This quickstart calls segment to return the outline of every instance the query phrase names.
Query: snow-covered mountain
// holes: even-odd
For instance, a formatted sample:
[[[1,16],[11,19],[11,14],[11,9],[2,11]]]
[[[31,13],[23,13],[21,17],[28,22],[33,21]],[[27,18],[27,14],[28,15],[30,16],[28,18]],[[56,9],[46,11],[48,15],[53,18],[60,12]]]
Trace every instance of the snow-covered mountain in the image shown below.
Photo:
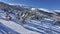
[[[56,23],[54,26],[54,19],[55,21],[60,20],[60,19],[57,18],[60,18],[60,16],[58,16],[59,14],[58,15],[59,12],[58,11],[54,11],[53,9],[53,11],[51,10],[40,8],[36,8],[28,6],[25,6],[20,4],[18,5],[8,4],[1,2],[0,3],[0,34],[60,34],[60,27],[59,23]],[[42,19],[42,17],[43,17],[43,18]],[[52,19],[51,20],[51,18],[52,18]]]

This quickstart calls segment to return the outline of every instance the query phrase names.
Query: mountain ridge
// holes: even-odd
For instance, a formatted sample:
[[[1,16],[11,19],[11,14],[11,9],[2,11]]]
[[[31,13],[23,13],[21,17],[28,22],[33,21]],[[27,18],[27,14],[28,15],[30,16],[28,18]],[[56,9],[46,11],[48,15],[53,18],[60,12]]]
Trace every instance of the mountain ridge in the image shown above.
[[[0,2],[0,9],[3,9],[3,11],[5,11],[7,14],[14,13],[16,15],[18,14],[19,15],[21,13],[22,15],[20,16],[18,18],[22,16],[25,18],[23,20],[26,18],[23,16],[26,11],[28,13],[29,11],[30,15],[32,15],[34,13],[35,16],[33,16],[33,19],[34,17],[36,18],[35,16],[42,17],[42,18],[48,18],[48,19],[52,19],[53,18],[53,20],[55,20],[55,21],[60,21],[60,16],[58,16],[59,14],[53,11],[47,10],[46,9],[41,9],[41,8],[33,8],[33,7],[25,8],[23,7],[23,10],[21,6],[16,6],[15,8],[14,6],[2,2]],[[28,16],[26,16],[27,18],[26,19],[28,19],[29,17]],[[30,16],[30,19],[32,16]],[[27,10],[27,9],[29,9]],[[21,8],[20,7],[21,7]],[[22,9],[22,10],[21,9]],[[30,12],[31,12],[31,13]],[[18,14],[19,13],[19,14]],[[23,13],[23,14],[22,14]],[[26,14],[25,14],[26,15]],[[35,14],[36,14],[36,15]],[[38,15],[39,15],[39,16]]]

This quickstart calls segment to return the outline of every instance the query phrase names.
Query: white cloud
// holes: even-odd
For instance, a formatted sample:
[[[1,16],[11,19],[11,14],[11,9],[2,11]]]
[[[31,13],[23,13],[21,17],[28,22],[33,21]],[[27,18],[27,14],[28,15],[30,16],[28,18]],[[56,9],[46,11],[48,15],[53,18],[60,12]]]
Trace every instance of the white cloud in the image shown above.
[[[42,8],[37,8],[40,10],[42,10],[46,12],[53,13],[54,13],[54,11]]]
[[[60,14],[60,10],[54,10],[55,12],[59,12]]]

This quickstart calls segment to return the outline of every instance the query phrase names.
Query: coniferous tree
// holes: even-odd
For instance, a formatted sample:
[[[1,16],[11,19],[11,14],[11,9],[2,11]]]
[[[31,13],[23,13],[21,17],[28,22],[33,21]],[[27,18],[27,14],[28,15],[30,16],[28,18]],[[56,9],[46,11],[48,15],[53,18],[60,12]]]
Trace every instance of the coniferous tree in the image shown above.
[[[19,21],[20,20],[20,16],[18,12],[16,15],[16,17]]]
[[[12,18],[7,12],[6,15],[6,19],[11,20]]]

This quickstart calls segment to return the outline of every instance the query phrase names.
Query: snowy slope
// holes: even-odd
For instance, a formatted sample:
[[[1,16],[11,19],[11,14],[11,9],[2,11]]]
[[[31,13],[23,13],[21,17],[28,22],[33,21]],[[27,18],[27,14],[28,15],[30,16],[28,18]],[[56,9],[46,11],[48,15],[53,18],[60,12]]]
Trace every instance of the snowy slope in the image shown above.
[[[36,34],[34,33],[38,34],[39,34],[39,33],[31,31],[28,30],[22,27],[22,26],[11,21],[7,21],[2,19],[0,19],[0,22],[6,26],[19,33],[24,34],[31,34],[29,33]]]
[[[51,33],[49,29],[51,26],[49,28],[47,23],[47,25],[43,25],[43,27],[40,23],[40,26],[38,23],[34,23],[34,20],[33,23],[28,24],[30,23],[25,24],[27,25],[22,26],[18,24],[16,24],[16,23],[12,21],[8,21],[1,19],[0,18],[0,22],[6,26],[19,33],[24,34],[32,34],[30,33],[34,34],[38,34],[40,33],[44,34],[42,33],[47,34],[49,31]],[[58,31],[57,27],[53,27],[53,29],[51,29],[52,33],[59,33],[59,29]],[[36,21],[35,20],[35,22],[36,22]],[[58,27],[59,27],[59,26],[58,25]],[[30,30],[30,28],[31,28],[31,29]],[[33,30],[32,31],[32,29],[33,29]],[[43,29],[43,30],[42,31],[42,29]],[[46,31],[47,31],[47,32],[46,33]]]
[[[57,25],[54,25],[52,24],[53,23],[53,20],[50,19],[47,19],[48,18],[40,19],[40,20],[36,19],[35,20],[30,20],[30,21],[28,20],[24,25],[21,21],[16,18],[16,13],[18,13],[18,11],[22,11],[27,9],[30,9],[26,11],[40,11],[40,13],[43,13],[43,15],[48,15],[48,14],[53,15],[53,14],[56,14],[57,13],[46,9],[39,8],[38,10],[37,8],[32,8],[32,7],[29,7],[27,8],[25,6],[24,7],[23,6],[18,6],[18,5],[16,5],[14,6],[14,5],[12,6],[12,5],[9,5],[4,3],[0,3],[0,4],[2,4],[2,5],[7,6],[6,8],[8,8],[8,9],[4,9],[5,7],[2,8],[0,7],[0,32],[2,32],[0,33],[1,34],[1,33],[8,34],[8,33],[11,33],[11,34],[60,34],[60,25],[57,24]],[[8,15],[8,18],[6,18],[6,15]],[[12,11],[12,12],[9,12],[9,11]],[[19,17],[22,17],[22,16],[19,16]],[[9,19],[11,17],[12,19]],[[10,7],[9,9],[8,7]],[[15,9],[16,11],[14,11]],[[2,31],[3,29],[4,31]],[[49,13],[52,13],[52,14]],[[15,6],[17,6],[15,7]],[[12,10],[12,9],[14,9]],[[5,11],[5,10],[7,10]],[[4,25],[2,26],[2,25]],[[2,28],[4,28],[2,29]],[[21,8],[20,8],[21,7]],[[10,10],[11,9],[11,10]],[[40,10],[41,10],[41,11]],[[16,11],[17,11],[17,12]],[[21,13],[21,12],[20,13]],[[5,29],[4,29],[5,28]],[[7,31],[8,31],[8,32]]]

